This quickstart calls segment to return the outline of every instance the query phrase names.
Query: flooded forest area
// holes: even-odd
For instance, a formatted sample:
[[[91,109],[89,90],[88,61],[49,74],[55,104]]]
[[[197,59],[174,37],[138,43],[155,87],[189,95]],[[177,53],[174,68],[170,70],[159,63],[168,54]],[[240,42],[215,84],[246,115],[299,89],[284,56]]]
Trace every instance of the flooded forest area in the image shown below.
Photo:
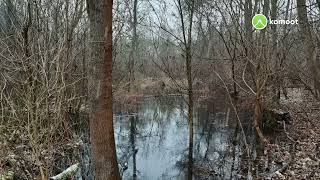
[[[320,0],[0,0],[0,180],[223,180],[272,180],[296,179],[307,180],[320,180]]]

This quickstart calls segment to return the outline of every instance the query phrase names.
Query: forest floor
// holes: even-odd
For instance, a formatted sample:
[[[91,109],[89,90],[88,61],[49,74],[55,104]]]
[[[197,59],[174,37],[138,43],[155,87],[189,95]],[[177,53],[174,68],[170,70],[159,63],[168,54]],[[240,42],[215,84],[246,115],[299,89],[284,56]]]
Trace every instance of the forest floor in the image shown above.
[[[281,99],[281,109],[289,112],[291,117],[291,122],[287,124],[282,124],[282,131],[278,132],[278,133],[268,137],[270,144],[266,147],[262,156],[260,156],[259,164],[266,167],[265,170],[269,172],[267,173],[260,174],[260,179],[320,179],[320,102],[316,100],[307,92],[300,89],[293,89],[289,91],[289,99]]]

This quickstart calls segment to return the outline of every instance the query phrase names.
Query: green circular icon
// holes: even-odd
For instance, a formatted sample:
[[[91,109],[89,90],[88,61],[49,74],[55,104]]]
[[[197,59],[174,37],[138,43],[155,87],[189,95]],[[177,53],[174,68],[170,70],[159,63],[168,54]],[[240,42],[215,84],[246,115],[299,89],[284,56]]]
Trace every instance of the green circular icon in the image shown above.
[[[252,19],[252,24],[255,29],[260,30],[264,29],[267,25],[268,21],[266,17],[267,16],[265,16],[262,14],[256,14]]]

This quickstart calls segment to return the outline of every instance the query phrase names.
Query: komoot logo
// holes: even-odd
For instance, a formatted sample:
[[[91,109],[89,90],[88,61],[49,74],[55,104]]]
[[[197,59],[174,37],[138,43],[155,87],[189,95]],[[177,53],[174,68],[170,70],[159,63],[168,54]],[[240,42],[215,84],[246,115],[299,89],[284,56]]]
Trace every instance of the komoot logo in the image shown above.
[[[289,24],[293,25],[294,24],[298,24],[298,20],[297,19],[293,20],[288,20],[280,19],[274,20],[270,18],[269,17],[269,21],[266,16],[262,14],[256,14],[252,19],[252,24],[255,29],[260,30],[261,30],[267,27],[268,24],[278,25]]]
[[[264,29],[267,25],[268,22],[266,16],[265,16],[262,14],[256,14],[252,19],[252,24],[254,28],[260,30]]]

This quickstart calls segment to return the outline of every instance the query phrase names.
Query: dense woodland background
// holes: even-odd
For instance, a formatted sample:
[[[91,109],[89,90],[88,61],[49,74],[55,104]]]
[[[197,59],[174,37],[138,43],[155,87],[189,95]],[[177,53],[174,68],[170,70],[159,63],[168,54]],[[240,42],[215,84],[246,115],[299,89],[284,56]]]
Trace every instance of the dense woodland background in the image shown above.
[[[319,167],[320,135],[319,121],[320,75],[320,0],[171,0],[113,0],[113,15],[110,10],[112,1],[91,0],[0,0],[0,174],[1,180],[11,179],[14,175],[16,179],[46,179],[60,173],[73,164],[80,163],[82,179],[92,179],[91,158],[94,165],[97,179],[118,179],[120,175],[114,171],[123,171],[121,165],[118,169],[114,144],[112,120],[112,105],[114,113],[135,114],[141,98],[148,96],[182,95],[188,104],[189,142],[188,170],[192,173],[193,151],[193,119],[194,101],[226,93],[236,110],[240,101],[252,111],[252,127],[257,135],[257,139],[264,150],[263,157],[279,152],[294,154],[278,172],[265,174],[269,178],[316,179],[320,177]],[[264,111],[270,111],[279,116],[289,112],[291,124],[285,126],[281,125],[281,131],[271,136],[266,135],[262,127],[265,122]],[[269,25],[263,30],[254,30],[251,24],[252,17],[259,12],[273,19],[299,19],[299,25]],[[264,173],[254,173],[254,167],[248,163],[243,178],[257,178]],[[114,161],[116,167],[110,167],[103,162],[95,162],[102,158]],[[248,157],[252,157],[251,142],[245,142]],[[101,128],[94,122],[109,122],[106,129]],[[274,137],[284,137],[282,143],[273,142]],[[109,176],[100,172],[99,168],[110,170]],[[91,154],[90,134],[92,143],[93,158]],[[105,141],[111,144],[99,147]]]

